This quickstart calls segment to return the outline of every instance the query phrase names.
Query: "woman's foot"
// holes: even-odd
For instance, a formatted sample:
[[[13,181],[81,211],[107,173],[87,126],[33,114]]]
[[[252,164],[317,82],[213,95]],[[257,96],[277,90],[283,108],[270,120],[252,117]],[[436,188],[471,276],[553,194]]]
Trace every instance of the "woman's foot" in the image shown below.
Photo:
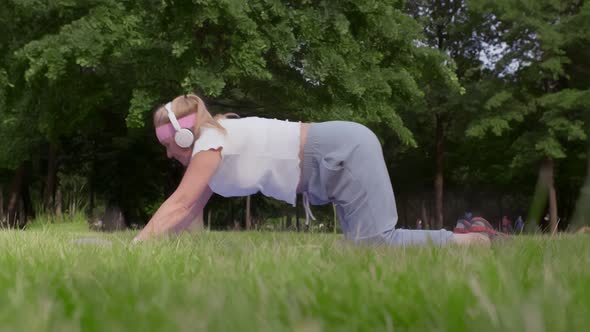
[[[471,226],[469,229],[469,233],[482,233],[487,235],[490,237],[496,237],[501,235],[501,233],[497,232],[489,222],[485,219],[481,217],[473,217]]]
[[[468,234],[478,234],[487,237],[489,241],[494,241],[502,239],[506,239],[508,237],[506,234],[496,231],[490,223],[485,219],[481,217],[473,217],[469,225],[464,225],[464,227],[456,227],[453,233]],[[460,226],[458,221],[458,226]]]

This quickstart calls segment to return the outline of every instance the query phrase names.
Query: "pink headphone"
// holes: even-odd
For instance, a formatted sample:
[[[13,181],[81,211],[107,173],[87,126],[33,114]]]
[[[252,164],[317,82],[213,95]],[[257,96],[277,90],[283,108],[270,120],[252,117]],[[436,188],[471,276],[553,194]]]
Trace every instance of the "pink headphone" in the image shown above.
[[[177,120],[172,108],[172,103],[170,102],[165,105],[165,109],[167,110],[167,114],[170,120],[170,124],[166,124],[156,128],[156,134],[160,142],[174,134],[174,140],[177,145],[182,148],[188,148],[194,143],[194,134],[189,128],[195,123],[196,117],[195,113],[190,114]]]

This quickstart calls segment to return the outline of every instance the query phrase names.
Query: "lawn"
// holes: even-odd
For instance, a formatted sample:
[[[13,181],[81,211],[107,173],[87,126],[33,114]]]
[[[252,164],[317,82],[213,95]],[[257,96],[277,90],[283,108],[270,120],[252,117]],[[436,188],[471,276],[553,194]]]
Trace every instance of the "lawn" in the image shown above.
[[[556,238],[525,236],[487,248],[480,247],[372,248],[353,246],[343,242],[339,235],[259,232],[206,232],[131,246],[132,231],[109,234],[89,232],[84,225],[63,224],[20,231],[0,230],[0,329],[4,331],[296,331],[465,331],[581,331],[590,329],[590,236],[563,235]],[[111,240],[113,245],[76,244],[75,239],[97,237]]]

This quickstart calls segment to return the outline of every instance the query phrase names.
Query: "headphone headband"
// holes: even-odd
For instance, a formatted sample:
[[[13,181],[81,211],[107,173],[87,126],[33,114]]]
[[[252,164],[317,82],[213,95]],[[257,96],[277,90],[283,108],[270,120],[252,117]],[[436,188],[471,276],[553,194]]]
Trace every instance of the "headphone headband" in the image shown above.
[[[179,124],[173,111],[172,110],[172,102],[168,102],[165,106],[165,108],[167,111],[167,113],[171,123],[175,129],[177,131],[179,131],[181,129],[180,124]]]
[[[194,113],[188,115],[181,118],[179,123],[172,109],[172,103],[170,102],[164,105],[171,124],[162,125],[156,128],[156,134],[160,142],[161,142],[173,135],[176,144],[183,148],[188,148],[194,143],[194,135],[190,129],[195,124],[196,118],[196,114]],[[180,123],[182,123],[182,127]]]

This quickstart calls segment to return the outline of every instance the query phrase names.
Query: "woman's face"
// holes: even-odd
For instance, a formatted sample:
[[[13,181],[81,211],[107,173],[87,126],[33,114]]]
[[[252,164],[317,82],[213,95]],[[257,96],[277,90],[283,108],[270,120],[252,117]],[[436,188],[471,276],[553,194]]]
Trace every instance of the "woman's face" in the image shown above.
[[[174,140],[174,137],[170,137],[161,142],[166,149],[168,159],[169,158],[174,158],[180,162],[184,167],[188,166],[191,157],[192,151],[192,146],[188,148],[182,148],[177,145]]]

